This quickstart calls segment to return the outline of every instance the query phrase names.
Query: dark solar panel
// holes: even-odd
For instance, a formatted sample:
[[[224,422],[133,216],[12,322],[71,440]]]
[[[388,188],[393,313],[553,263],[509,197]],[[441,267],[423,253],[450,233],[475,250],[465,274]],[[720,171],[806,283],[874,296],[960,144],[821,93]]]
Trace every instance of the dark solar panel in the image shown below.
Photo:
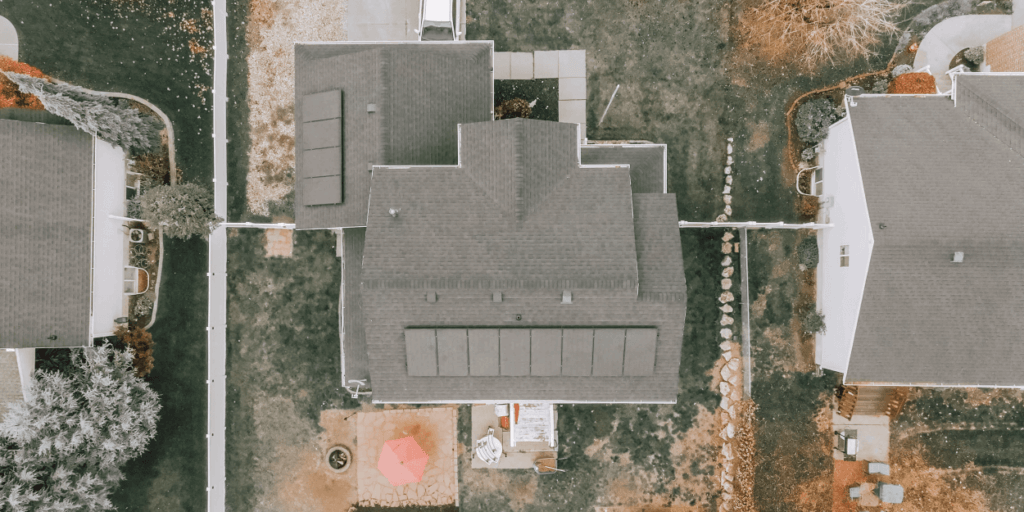
[[[531,375],[538,376],[557,376],[561,374],[562,329],[531,329]]]
[[[530,333],[528,329],[499,329],[500,373],[504,376],[526,376],[530,374]]]
[[[407,361],[408,375],[413,376],[436,376],[438,372],[435,332],[433,329],[405,329]]]
[[[331,147],[337,147],[341,145],[341,122],[340,118],[326,120],[306,123],[303,124],[302,133],[302,146],[304,150],[310,150]]]
[[[625,333],[625,329],[616,329],[603,328],[594,330],[594,345],[593,376],[621,376],[623,369],[623,360]]]
[[[468,329],[470,374],[474,376],[499,376],[499,348],[498,329]]]
[[[562,340],[562,369],[561,374],[567,376],[590,376],[593,358],[593,347],[594,329],[564,329]]]
[[[302,156],[303,160],[304,177],[308,178],[322,176],[339,175],[342,169],[341,152],[341,147],[332,147],[305,151]]]
[[[628,376],[646,376],[653,375],[654,371],[656,347],[657,330],[652,328],[627,329],[626,337],[623,375]]]
[[[467,329],[437,329],[438,372],[439,376],[467,376],[469,363],[468,357],[467,336]]]
[[[303,193],[303,202],[307,205],[315,205],[336,204],[341,203],[341,175],[330,176],[302,179]]]
[[[302,98],[302,121],[307,122],[341,117],[342,103],[342,94],[340,90],[332,90],[320,93],[305,95]]]

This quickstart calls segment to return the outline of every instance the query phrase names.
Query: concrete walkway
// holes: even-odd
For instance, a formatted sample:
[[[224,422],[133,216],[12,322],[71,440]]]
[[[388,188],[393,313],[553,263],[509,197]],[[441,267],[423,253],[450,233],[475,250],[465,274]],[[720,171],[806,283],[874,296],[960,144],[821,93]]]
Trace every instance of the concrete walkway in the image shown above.
[[[226,446],[226,299],[227,293],[226,274],[227,244],[226,227],[222,224],[209,237],[208,349],[208,418],[207,443],[208,511],[226,511],[226,472],[225,468]],[[214,84],[213,91],[214,130],[214,213],[227,220],[227,124],[226,120],[227,90],[227,58],[228,54],[226,11],[227,1],[214,2]]]
[[[19,47],[17,31],[12,23],[4,17],[0,16],[0,55],[9,57],[14,60],[18,61],[19,51]]]
[[[950,90],[953,84],[946,72],[950,69],[949,65],[956,53],[965,48],[983,45],[992,39],[1009,31],[1012,23],[1011,15],[968,15],[949,18],[935,25],[925,36],[920,45],[914,61],[914,68],[918,69],[928,65],[932,74],[935,78],[938,91],[942,93]],[[1014,5],[1021,3],[1021,0],[1017,0]]]

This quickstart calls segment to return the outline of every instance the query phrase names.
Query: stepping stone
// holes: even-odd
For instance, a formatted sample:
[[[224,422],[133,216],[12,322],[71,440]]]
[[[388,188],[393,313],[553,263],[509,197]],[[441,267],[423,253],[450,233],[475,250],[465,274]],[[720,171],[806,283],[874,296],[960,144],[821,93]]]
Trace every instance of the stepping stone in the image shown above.
[[[510,78],[516,80],[532,80],[534,77],[534,57],[533,53],[527,52],[515,52],[510,54]]]
[[[586,78],[559,78],[559,100],[586,100]]]
[[[586,78],[586,50],[568,50],[559,52],[559,78]]]
[[[534,54],[534,78],[538,79],[547,78],[559,78],[559,51],[536,51]]]
[[[511,78],[511,54],[508,52],[494,52],[494,80],[506,80]]]

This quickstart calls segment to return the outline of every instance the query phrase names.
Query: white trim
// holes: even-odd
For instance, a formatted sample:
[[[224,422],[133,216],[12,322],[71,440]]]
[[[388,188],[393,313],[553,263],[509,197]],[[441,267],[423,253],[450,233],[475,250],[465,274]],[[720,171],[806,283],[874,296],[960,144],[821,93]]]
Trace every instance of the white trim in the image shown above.
[[[811,222],[799,224],[786,223],[782,222],[770,223],[757,222],[753,221],[741,222],[696,222],[683,220],[679,222],[679,228],[733,228],[756,229],[810,229],[814,230],[825,229],[834,227],[833,223],[817,223]]]
[[[1024,390],[1024,386],[1004,385],[974,384],[954,384],[932,383],[907,383],[891,382],[887,383],[875,382],[847,382],[844,375],[843,384],[851,386],[878,387],[912,387],[935,388],[980,388],[1003,389],[1020,389]]]
[[[590,404],[639,404],[662,405],[672,405],[677,403],[677,400],[667,401],[630,401],[608,400],[553,400],[545,399],[528,398],[524,399],[511,400],[511,403],[547,403],[561,405]],[[510,400],[498,399],[490,400],[426,400],[404,401],[382,400],[372,400],[372,404],[445,404],[449,405],[456,404],[499,404],[510,403]]]
[[[337,244],[339,245],[340,263],[340,270],[341,274],[340,278],[339,307],[339,331],[341,359],[341,382],[343,387],[347,389],[347,383],[345,369],[345,364],[346,360],[345,355],[344,306],[345,282],[345,262],[343,236],[344,236],[344,229],[338,229],[336,236]]]

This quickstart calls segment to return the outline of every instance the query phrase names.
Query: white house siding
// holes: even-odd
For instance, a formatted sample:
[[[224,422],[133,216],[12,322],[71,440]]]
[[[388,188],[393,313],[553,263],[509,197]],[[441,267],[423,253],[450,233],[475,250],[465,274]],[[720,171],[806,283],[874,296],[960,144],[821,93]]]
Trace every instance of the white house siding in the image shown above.
[[[822,166],[823,184],[822,200],[826,203],[831,195],[832,206],[822,208],[819,221],[834,224],[834,228],[818,230],[819,262],[817,268],[817,307],[825,316],[826,332],[816,336],[816,363],[827,369],[845,373],[848,366],[873,244],[873,238],[851,122],[848,116],[831,126],[819,160]],[[840,267],[840,246],[849,246],[849,267]]]
[[[94,196],[92,299],[91,336],[96,337],[111,335],[115,328],[114,319],[127,315],[127,302],[123,293],[123,284],[128,240],[123,221],[112,219],[108,215],[125,216],[125,189],[126,185],[125,154],[121,149],[94,137]]]

